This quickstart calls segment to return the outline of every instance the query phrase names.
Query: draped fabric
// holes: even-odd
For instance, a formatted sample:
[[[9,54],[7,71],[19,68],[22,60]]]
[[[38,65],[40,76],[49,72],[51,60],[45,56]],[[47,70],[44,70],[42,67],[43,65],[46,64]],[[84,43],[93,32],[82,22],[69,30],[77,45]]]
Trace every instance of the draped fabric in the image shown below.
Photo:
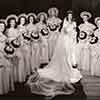
[[[32,93],[48,96],[54,97],[55,96],[60,94],[64,94],[68,95],[72,94],[75,90],[72,84],[73,83],[75,83],[79,81],[82,77],[79,71],[78,70],[73,68],[72,65],[73,65],[75,61],[75,56],[77,55],[73,55],[76,53],[72,51],[75,51],[75,48],[77,44],[74,44],[73,39],[71,39],[70,35],[67,34],[71,34],[71,30],[70,33],[64,33],[60,34],[58,39],[57,42],[55,49],[54,54],[52,58],[50,63],[46,67],[42,69],[38,69],[37,72],[37,74],[32,74],[34,75],[30,76],[28,82],[27,80],[27,84],[30,88]]]

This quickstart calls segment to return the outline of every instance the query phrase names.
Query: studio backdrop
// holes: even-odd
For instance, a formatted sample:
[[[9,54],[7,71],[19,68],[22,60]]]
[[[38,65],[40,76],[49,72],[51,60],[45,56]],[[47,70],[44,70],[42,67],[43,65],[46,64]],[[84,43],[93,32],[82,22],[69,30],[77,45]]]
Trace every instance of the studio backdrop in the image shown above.
[[[93,12],[93,16],[100,16],[100,10],[99,12],[100,6],[100,0],[0,0],[0,18],[4,18],[10,14],[17,14],[17,15],[21,13],[26,13],[33,12],[37,14],[38,13],[42,11],[43,11],[47,12],[48,8],[52,7],[54,6],[58,8],[60,12],[59,15],[59,17],[64,18],[62,17],[66,16],[66,11],[70,9],[72,9],[76,18],[79,17],[79,13],[82,11],[87,10],[91,12],[92,14]]]

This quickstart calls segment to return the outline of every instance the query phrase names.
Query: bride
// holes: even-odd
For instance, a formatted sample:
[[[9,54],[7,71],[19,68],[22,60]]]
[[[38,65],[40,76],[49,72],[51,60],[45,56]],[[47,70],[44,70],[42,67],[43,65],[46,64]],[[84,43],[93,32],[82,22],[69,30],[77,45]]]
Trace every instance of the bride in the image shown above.
[[[76,37],[77,33],[75,29],[76,27],[76,23],[71,19],[73,19],[72,15],[72,11],[68,11],[68,15],[67,18],[64,19],[63,27],[60,34],[59,35],[55,49],[54,54],[51,61],[50,62],[46,67],[42,69],[38,69],[32,76],[30,76],[27,82],[27,84],[30,88],[32,93],[43,95],[48,97],[49,95],[51,98],[57,95],[63,94],[68,95],[73,94],[75,90],[73,86],[73,84],[79,81],[82,77],[82,76],[76,67],[74,67],[78,64],[77,60],[78,61],[76,57],[77,57],[77,51],[76,53],[77,46]]]

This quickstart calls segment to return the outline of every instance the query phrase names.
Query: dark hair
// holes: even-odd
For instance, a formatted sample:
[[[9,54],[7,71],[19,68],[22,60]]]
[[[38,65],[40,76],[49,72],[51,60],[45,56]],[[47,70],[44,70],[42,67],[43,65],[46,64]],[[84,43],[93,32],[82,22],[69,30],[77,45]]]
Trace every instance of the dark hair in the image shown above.
[[[4,28],[3,35],[5,33],[6,29],[6,25],[4,21],[0,21],[0,24],[4,24],[5,30]]]
[[[36,22],[36,20],[34,16],[35,15],[29,15],[27,21],[28,25],[30,22],[30,17],[32,17],[34,21],[33,24],[37,23]]]
[[[72,14],[72,21],[76,21],[75,20],[73,17],[73,12],[71,11],[67,11],[66,21],[67,19],[68,21],[68,15],[71,14]]]
[[[43,15],[44,17],[43,24],[44,22],[46,25],[46,20],[45,15],[41,14],[38,19],[40,22],[40,16]]]
[[[14,28],[18,27],[17,26],[17,23],[16,18],[12,17],[8,19],[7,22],[7,28],[10,28],[10,21],[13,20],[15,21],[15,27]]]
[[[18,25],[20,25],[20,21],[22,17],[23,18],[25,19],[25,24],[24,25],[28,24],[27,23],[27,20],[25,16],[20,16],[18,19]]]

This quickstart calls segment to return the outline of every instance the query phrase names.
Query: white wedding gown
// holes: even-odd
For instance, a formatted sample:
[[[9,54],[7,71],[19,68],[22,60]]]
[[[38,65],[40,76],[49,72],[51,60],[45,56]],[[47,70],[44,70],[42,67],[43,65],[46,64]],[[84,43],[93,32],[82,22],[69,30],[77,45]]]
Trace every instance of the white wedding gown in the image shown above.
[[[66,23],[66,24],[63,28],[61,34],[60,34],[58,39],[57,42],[55,49],[54,54],[50,62],[46,67],[42,69],[38,69],[37,71],[39,76],[36,81],[33,80],[37,78],[34,75],[30,76],[30,77],[27,83],[30,86],[31,90],[32,93],[41,94],[46,95],[44,96],[52,95],[54,96],[60,94],[67,94],[65,95],[72,94],[74,92],[74,88],[72,84],[78,82],[82,77],[82,76],[78,70],[79,69],[71,67],[76,64],[77,64],[78,59],[77,61],[78,56],[77,53],[78,48],[75,37],[76,32],[73,27],[74,27],[74,24],[70,24]],[[66,85],[66,86],[64,85],[65,83]],[[66,27],[67,25],[67,29]],[[53,81],[50,81],[51,80]]]

